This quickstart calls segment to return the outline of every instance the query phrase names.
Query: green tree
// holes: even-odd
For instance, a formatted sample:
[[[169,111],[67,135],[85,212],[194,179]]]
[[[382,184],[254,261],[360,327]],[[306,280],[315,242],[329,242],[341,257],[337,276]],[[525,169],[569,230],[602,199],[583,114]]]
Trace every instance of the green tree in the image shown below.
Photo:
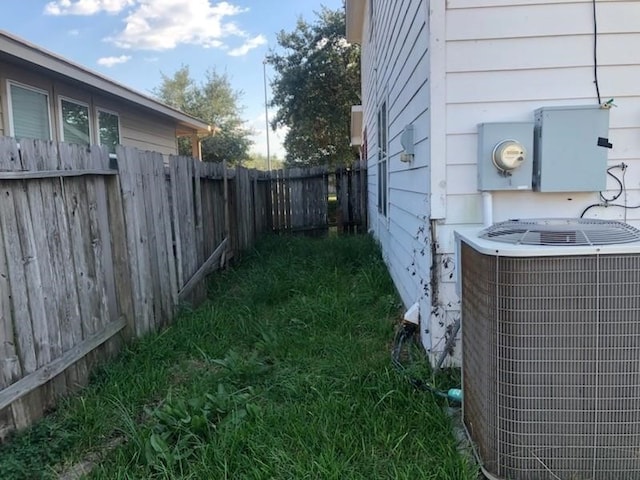
[[[288,165],[345,165],[357,158],[357,153],[350,145],[350,110],[352,105],[360,103],[360,49],[358,45],[350,45],[345,38],[345,9],[331,10],[323,6],[314,23],[310,24],[300,18],[294,31],[290,33],[282,31],[278,34],[278,44],[284,51],[280,53],[272,51],[266,60],[274,67],[276,75],[272,83],[273,94],[272,105],[278,107],[278,111],[272,122],[273,129],[283,126],[289,127],[284,143],[287,154],[285,159]]]
[[[162,74],[162,84],[152,92],[162,101],[213,125],[216,127],[215,135],[202,138],[202,155],[204,161],[217,162],[226,160],[231,164],[240,164],[249,158],[248,150],[252,143],[250,139],[251,131],[245,128],[240,115],[241,109],[238,104],[242,93],[233,89],[226,74],[219,74],[213,69],[208,71],[204,80],[200,85],[190,76],[189,67],[184,65],[172,75]],[[179,139],[179,153],[183,155],[191,155],[191,139],[186,137]]]
[[[249,160],[243,163],[243,167],[250,168],[260,170],[268,170],[268,164],[271,163],[271,169],[274,170],[282,169],[285,167],[285,163],[282,159],[277,156],[272,154],[269,159],[264,155],[260,153],[251,153]]]

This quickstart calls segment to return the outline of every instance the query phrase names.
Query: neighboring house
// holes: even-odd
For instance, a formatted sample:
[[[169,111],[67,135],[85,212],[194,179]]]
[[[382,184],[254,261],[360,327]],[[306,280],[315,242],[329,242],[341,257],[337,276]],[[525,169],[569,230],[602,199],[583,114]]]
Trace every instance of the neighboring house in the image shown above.
[[[120,144],[158,152],[167,155],[178,153],[177,136],[190,136],[193,140],[193,156],[201,159],[198,135],[210,134],[212,128],[206,123],[160,102],[29,43],[6,32],[0,31],[0,135],[21,138],[34,138],[72,143],[108,145],[110,151],[114,151],[115,145]]]
[[[522,190],[492,191],[483,197],[478,180],[478,124],[497,122],[534,122],[534,111],[543,107],[589,105],[596,111],[612,97],[617,106],[609,110],[609,140],[613,147],[604,158],[604,167],[588,174],[598,184],[607,184],[607,199],[617,194],[618,185],[605,168],[627,164],[626,180],[620,168],[611,172],[625,180],[624,200],[630,206],[640,205],[640,2],[615,0],[347,0],[347,40],[362,45],[362,105],[353,110],[353,143],[362,146],[362,156],[368,160],[370,229],[381,244],[383,255],[406,307],[419,303],[422,342],[433,360],[440,357],[459,317],[459,299],[455,289],[456,271],[454,229],[517,218],[579,217],[587,206],[601,202],[598,189],[537,192],[528,185]],[[586,216],[619,219],[640,225],[640,209],[593,207]],[[483,158],[479,169],[494,174],[497,170]],[[587,175],[579,164],[569,166],[576,177]],[[563,154],[554,159],[560,171],[567,166]],[[574,175],[557,172],[561,181]],[[457,344],[453,363],[459,362],[459,348]]]

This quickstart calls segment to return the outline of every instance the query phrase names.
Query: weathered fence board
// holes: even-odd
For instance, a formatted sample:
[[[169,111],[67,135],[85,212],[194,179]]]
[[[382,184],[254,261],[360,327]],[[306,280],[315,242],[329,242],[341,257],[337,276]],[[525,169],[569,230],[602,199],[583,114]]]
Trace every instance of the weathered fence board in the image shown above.
[[[16,210],[16,196],[25,196],[24,185],[17,185],[4,181],[2,184],[0,208],[0,221],[7,264],[11,307],[10,315],[2,319],[6,323],[13,323],[15,328],[12,343],[15,347],[15,355],[5,359],[5,366],[12,382],[38,369],[36,348],[30,314],[28,296],[24,294],[29,291],[24,264],[24,257],[19,230],[25,229],[19,226],[19,214]],[[39,390],[27,398],[23,398],[12,404],[11,414],[16,428],[22,428],[29,424],[32,418],[38,418],[38,412],[43,411],[42,394]],[[0,139],[0,169],[9,171],[22,169],[16,143],[10,139]],[[13,322],[13,318],[22,318],[21,322]]]
[[[47,333],[48,356],[44,364],[47,364],[62,354],[61,327],[59,316],[50,312],[57,312],[62,295],[58,287],[56,268],[65,268],[59,261],[59,255],[56,255],[58,245],[52,245],[49,239],[56,232],[51,220],[55,218],[55,205],[50,200],[53,195],[53,188],[50,181],[31,181],[25,182],[29,198],[30,212],[31,217],[41,219],[43,233],[35,235],[35,246],[37,254],[36,262],[39,269],[42,290],[43,312],[31,311],[31,316],[41,316],[41,322],[45,324],[42,331]],[[52,155],[48,147],[55,148],[54,144],[35,144],[31,142],[24,142],[21,154],[22,166],[31,170],[37,170],[43,159]],[[44,399],[46,408],[53,407],[53,400],[58,396],[64,394],[67,388],[66,381],[64,375],[55,379],[50,386],[51,391],[45,391]],[[39,329],[36,321],[33,325],[34,331]]]
[[[116,150],[117,162],[102,148],[23,140],[19,147],[13,138],[0,138],[0,339],[0,440],[14,429],[26,427],[52,406],[57,398],[87,383],[91,368],[118,352],[121,346],[120,331],[128,339],[161,328],[171,321],[180,302],[200,300],[207,291],[202,280],[240,251],[251,247],[263,232],[327,231],[328,225],[328,177],[335,174],[321,167],[260,172],[238,167],[231,169],[224,164],[205,164],[186,157],[170,157],[166,167],[162,155],[119,146]],[[340,207],[347,229],[366,224],[365,200],[366,170],[355,167],[335,173]]]
[[[312,167],[310,168],[295,168],[284,170],[273,171],[269,180],[269,185],[271,193],[269,197],[270,202],[266,202],[269,206],[272,227],[274,231],[283,232],[291,232],[312,231],[325,232],[328,228],[328,179],[329,173],[325,167]]]
[[[338,229],[343,232],[361,233],[366,231],[367,217],[366,207],[367,203],[367,192],[366,187],[367,183],[366,162],[355,163],[351,168],[338,168],[335,172],[338,209],[337,216]]]
[[[66,352],[82,339],[78,292],[75,283],[75,272],[72,266],[74,261],[74,254],[71,244],[69,222],[66,206],[66,195],[64,180],[60,178],[41,182],[44,197],[46,195],[51,207],[49,218],[45,218],[46,233],[51,253],[50,258],[53,270],[56,274],[55,293],[58,302],[57,317],[60,330],[60,352]],[[58,156],[57,144],[52,143],[28,142],[22,141],[22,154],[25,159],[32,155],[36,160],[36,170],[60,170],[61,166]],[[71,389],[82,383],[87,374],[85,359],[66,369],[65,375],[67,387]],[[57,316],[49,312],[52,317]]]
[[[200,232],[201,226],[201,207],[197,207],[201,200],[197,193],[200,189],[200,172],[191,158],[172,156],[170,160],[170,175],[172,190],[171,198],[173,211],[177,261],[178,267],[178,290],[182,287],[201,265],[201,249],[199,243],[202,237]],[[196,291],[191,299],[196,300],[202,298],[204,294],[202,287]]]

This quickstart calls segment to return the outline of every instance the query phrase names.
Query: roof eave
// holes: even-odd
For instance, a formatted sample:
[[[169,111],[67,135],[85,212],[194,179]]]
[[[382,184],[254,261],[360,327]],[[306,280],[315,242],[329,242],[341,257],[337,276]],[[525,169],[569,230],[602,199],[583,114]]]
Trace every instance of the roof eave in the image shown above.
[[[212,126],[205,122],[112,80],[102,75],[12,35],[5,31],[0,30],[0,51],[4,52],[21,60],[90,86],[94,88],[155,112],[172,119],[180,126],[186,127],[199,134],[211,134]]]

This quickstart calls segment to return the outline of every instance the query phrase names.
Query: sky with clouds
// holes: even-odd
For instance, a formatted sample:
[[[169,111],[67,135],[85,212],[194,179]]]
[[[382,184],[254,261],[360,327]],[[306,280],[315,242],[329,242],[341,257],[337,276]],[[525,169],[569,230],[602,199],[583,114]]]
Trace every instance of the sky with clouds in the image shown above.
[[[280,30],[293,31],[298,17],[313,21],[322,4],[333,9],[342,8],[342,0],[243,0],[218,2],[209,0],[17,0],[3,2],[0,28],[147,94],[161,83],[161,73],[171,75],[184,64],[189,66],[192,76],[198,81],[203,79],[207,70],[213,68],[228,75],[234,88],[243,92],[241,103],[247,126],[255,131],[253,151],[266,154],[263,60],[269,49],[277,49],[276,35]],[[271,153],[284,157],[282,143],[284,132],[270,131]],[[267,80],[273,76],[267,65]]]

